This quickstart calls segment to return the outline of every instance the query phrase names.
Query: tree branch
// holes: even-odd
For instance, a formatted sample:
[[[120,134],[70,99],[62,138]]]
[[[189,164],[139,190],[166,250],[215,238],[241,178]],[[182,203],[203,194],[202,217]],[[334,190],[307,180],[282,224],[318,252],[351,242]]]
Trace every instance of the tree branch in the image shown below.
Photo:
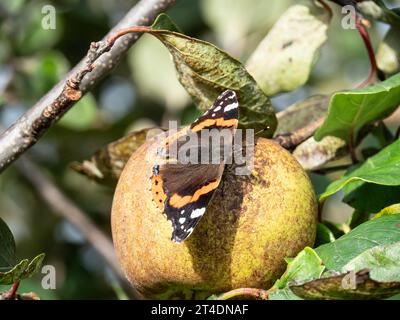
[[[88,241],[104,259],[118,277],[123,283],[127,281],[117,261],[115,254],[113,245],[111,241],[88,217],[83,211],[79,208],[66,196],[58,188],[42,171],[34,162],[25,156],[18,161],[16,165],[21,174],[33,185],[41,197],[53,210],[57,214],[68,221],[78,229]],[[140,297],[139,293],[133,290],[133,293],[136,298]],[[129,287],[132,292],[131,284],[123,287]]]
[[[0,173],[29,148],[34,145],[49,128],[57,121],[87,92],[92,88],[117,65],[130,47],[136,42],[140,35],[139,33],[131,33],[124,36],[120,39],[110,48],[107,43],[101,42],[91,44],[87,57],[79,63],[54,87],[21,117],[11,127],[1,134],[0,139]],[[176,0],[140,0],[126,15],[104,38],[105,40],[111,35],[121,29],[134,25],[148,25],[154,20],[156,16],[174,4]]]
[[[299,129],[289,133],[278,134],[274,139],[279,144],[286,149],[292,150],[301,143],[313,135],[317,129],[321,126],[325,119],[325,116],[318,119]]]

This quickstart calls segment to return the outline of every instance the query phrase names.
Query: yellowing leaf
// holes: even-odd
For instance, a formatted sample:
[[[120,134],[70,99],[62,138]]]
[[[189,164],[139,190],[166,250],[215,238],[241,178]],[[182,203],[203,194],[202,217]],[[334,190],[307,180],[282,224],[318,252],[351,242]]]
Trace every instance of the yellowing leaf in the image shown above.
[[[319,49],[326,40],[329,20],[323,9],[317,11],[315,7],[312,10],[308,7],[304,5],[294,5],[287,10],[280,18],[249,59],[247,65],[248,70],[268,96],[284,91],[292,91],[305,84],[309,77],[311,69]]]

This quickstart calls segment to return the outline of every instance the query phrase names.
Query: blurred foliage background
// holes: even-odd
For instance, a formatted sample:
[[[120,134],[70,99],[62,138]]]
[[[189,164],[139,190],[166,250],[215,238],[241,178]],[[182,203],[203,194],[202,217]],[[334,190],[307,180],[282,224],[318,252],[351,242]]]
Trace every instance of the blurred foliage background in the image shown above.
[[[79,103],[29,151],[29,155],[40,165],[54,182],[108,234],[110,234],[110,213],[113,189],[101,186],[72,171],[68,165],[73,161],[87,159],[99,148],[133,130],[166,124],[169,119],[179,119],[183,125],[192,121],[198,113],[187,94],[176,79],[174,67],[166,49],[154,38],[145,34],[130,51],[128,56],[117,69]],[[98,41],[137,2],[132,0],[60,0],[56,1],[2,0],[0,6],[0,121],[1,127],[8,127],[55,84],[86,54],[91,41]],[[41,252],[47,253],[45,264],[55,265],[57,272],[57,290],[43,290],[40,284],[41,274],[21,282],[21,292],[34,291],[45,299],[116,298],[115,277],[96,252],[70,223],[57,217],[15,167],[11,166],[0,177],[0,215],[10,227],[16,239],[18,256],[30,258]],[[244,63],[280,15],[292,4],[300,2],[291,0],[180,0],[168,13],[187,35],[213,42]],[[340,8],[332,4],[335,14],[329,30],[328,41],[323,47],[307,84],[294,92],[281,94],[272,98],[274,108],[278,111],[313,94],[326,93],[353,87],[367,77],[369,70],[369,61],[361,39],[355,29],[344,30],[340,24]],[[334,222],[343,222],[350,212],[349,207],[333,199],[328,202],[324,215]],[[41,27],[42,9],[47,3],[56,7],[56,30],[45,30]],[[388,30],[384,24],[375,23],[369,30],[375,46]],[[329,183],[329,176],[311,175],[318,193]],[[389,6],[400,6],[400,1],[386,1]]]

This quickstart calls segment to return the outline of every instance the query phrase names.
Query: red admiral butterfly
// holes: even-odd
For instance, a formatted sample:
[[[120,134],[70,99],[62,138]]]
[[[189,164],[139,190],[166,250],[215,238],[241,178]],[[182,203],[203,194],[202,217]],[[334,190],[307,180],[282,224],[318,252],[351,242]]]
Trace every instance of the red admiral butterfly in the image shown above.
[[[152,191],[153,199],[172,224],[173,229],[172,240],[179,243],[188,238],[204,214],[211,199],[220,182],[225,166],[225,160],[220,157],[218,162],[204,163],[184,163],[177,161],[168,161],[162,164],[154,164],[152,175]],[[216,100],[211,108],[189,126],[166,138],[162,143],[161,153],[169,160],[173,144],[178,154],[187,139],[190,135],[195,135],[199,138],[200,142],[204,141],[203,134],[207,130],[217,130],[221,132],[226,128],[230,134],[230,141],[223,141],[233,146],[233,137],[238,124],[238,102],[235,92],[228,90],[221,94]],[[204,148],[200,145],[196,145],[197,150],[204,154]]]

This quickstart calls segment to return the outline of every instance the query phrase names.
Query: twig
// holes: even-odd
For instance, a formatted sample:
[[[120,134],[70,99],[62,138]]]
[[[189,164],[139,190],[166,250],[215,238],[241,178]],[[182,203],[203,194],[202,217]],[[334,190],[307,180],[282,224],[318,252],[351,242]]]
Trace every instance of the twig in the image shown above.
[[[101,42],[91,44],[87,57],[71,70],[68,75],[53,88],[32,107],[15,123],[0,136],[0,173],[29,148],[34,145],[47,130],[58,120],[87,92],[94,86],[118,64],[132,44],[136,42],[140,35],[132,33],[123,37],[110,48],[107,43]],[[159,13],[164,11],[175,3],[175,0],[143,0],[138,3],[127,14],[106,36],[105,39],[109,38],[115,32],[133,25],[147,25],[151,23]]]
[[[267,300],[270,292],[270,290],[266,290],[254,288],[238,288],[240,289],[235,289],[217,296],[217,300],[227,300],[235,297],[242,296],[248,296],[253,297],[258,299]]]
[[[325,117],[322,117],[311,123],[293,132],[289,133],[283,133],[278,135],[273,139],[279,144],[286,149],[292,150],[301,143],[313,135],[317,129],[321,126],[324,121]]]
[[[368,55],[370,62],[371,67],[370,68],[370,72],[368,78],[361,83],[361,84],[357,86],[361,88],[367,86],[377,81],[378,75],[378,71],[377,64],[374,52],[368,32],[363,19],[358,14],[355,18],[356,22],[356,27],[362,39],[367,50]]]
[[[77,207],[67,196],[62,193],[59,189],[42,171],[34,162],[25,156],[16,163],[17,168],[23,175],[35,188],[38,193],[49,206],[53,209],[55,213],[64,218],[76,227],[103,258],[123,283],[127,281],[117,261],[112,243],[109,238],[99,229],[95,225],[82,210]],[[141,296],[134,290],[135,298]],[[130,288],[130,286],[124,286]]]
[[[17,294],[17,291],[19,287],[20,283],[19,281],[13,284],[9,290],[1,295],[1,299],[0,300],[14,300]]]

